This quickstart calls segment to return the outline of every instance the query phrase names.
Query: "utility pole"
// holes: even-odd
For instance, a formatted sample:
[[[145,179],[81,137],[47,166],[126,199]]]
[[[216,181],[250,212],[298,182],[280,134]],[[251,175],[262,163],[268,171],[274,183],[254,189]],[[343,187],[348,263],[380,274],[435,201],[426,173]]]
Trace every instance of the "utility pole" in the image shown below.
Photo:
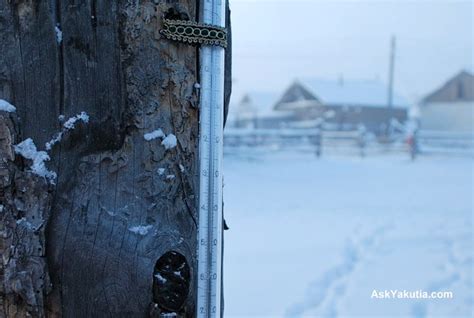
[[[176,317],[180,318],[217,317],[221,314],[222,196],[222,131],[231,89],[231,52],[226,30],[230,30],[230,12],[225,0],[135,1],[0,1],[0,210],[0,317]],[[203,282],[207,289],[201,300],[205,315],[198,306],[197,287]],[[201,217],[197,194],[209,213]],[[197,254],[198,244],[204,243],[208,249]],[[198,22],[203,7],[206,11],[202,23]],[[227,46],[226,50],[215,48],[217,44]],[[208,147],[198,148],[198,140]],[[198,242],[198,227],[203,240]]]
[[[395,60],[396,48],[396,38],[397,37],[393,36],[391,37],[390,52],[389,65],[388,96],[387,105],[389,108],[393,107],[393,95],[394,75]]]

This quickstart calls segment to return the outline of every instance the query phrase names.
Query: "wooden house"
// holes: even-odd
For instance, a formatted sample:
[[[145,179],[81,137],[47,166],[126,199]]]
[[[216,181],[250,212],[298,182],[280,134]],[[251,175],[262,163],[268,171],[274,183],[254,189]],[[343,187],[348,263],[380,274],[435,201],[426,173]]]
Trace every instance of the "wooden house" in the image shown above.
[[[342,79],[338,81],[316,80],[296,80],[284,93],[274,107],[278,111],[292,111],[299,121],[311,123],[318,119],[323,120],[327,128],[335,130],[353,130],[362,125],[369,131],[383,135],[394,120],[400,123],[407,121],[410,103],[397,93],[393,94],[392,104],[388,106],[388,88],[380,82],[375,80],[365,81],[346,81]]]
[[[425,130],[461,132],[474,133],[474,75],[466,71],[462,71],[450,79],[445,83],[424,98],[421,102],[419,107],[420,111],[421,128]]]

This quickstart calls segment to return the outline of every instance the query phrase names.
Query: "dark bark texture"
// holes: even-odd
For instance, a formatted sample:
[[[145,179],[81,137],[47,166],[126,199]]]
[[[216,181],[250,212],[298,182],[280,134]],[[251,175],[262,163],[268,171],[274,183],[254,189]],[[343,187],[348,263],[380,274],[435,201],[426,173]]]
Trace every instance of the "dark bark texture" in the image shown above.
[[[42,178],[22,170],[14,161],[14,154],[12,146],[16,141],[15,120],[6,113],[0,112],[0,195],[1,199],[0,208],[0,250],[2,258],[0,265],[0,317],[16,317],[39,316],[43,314],[45,296],[51,289],[45,258],[45,227],[49,214],[52,197],[50,185]]]
[[[196,0],[84,0],[0,0],[0,97],[17,107],[16,113],[0,112],[0,254],[0,317],[140,317],[157,316],[163,312],[176,312],[179,317],[194,317],[195,296],[197,197],[199,91],[194,87],[198,80],[199,57],[197,47],[165,41],[159,34],[162,16],[171,9],[187,19],[196,20],[199,6]],[[31,137],[40,151],[61,129],[65,133],[49,152],[51,159],[47,166],[58,174],[55,186],[30,171],[31,161],[14,154],[13,145]],[[146,142],[144,135],[157,129],[177,136],[177,147],[165,150],[160,138]],[[78,121],[72,130],[63,130],[64,120],[85,111],[91,117],[88,123]]]

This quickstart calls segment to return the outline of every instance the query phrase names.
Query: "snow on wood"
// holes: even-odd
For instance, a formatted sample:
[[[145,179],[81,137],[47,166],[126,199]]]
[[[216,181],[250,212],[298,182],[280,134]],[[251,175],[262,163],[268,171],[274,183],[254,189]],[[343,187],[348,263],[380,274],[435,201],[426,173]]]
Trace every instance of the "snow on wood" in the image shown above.
[[[162,15],[176,8],[184,15],[194,16],[195,2],[163,3],[156,5],[152,1],[135,6],[126,2],[97,7],[92,22],[90,6],[78,6],[72,10],[52,10],[48,2],[23,2],[2,16],[8,19],[1,25],[6,27],[4,46],[6,54],[0,54],[1,65],[11,64],[5,96],[14,88],[15,98],[10,102],[26,101],[17,107],[19,115],[18,126],[0,124],[0,131],[23,134],[23,138],[13,135],[14,145],[31,136],[39,151],[44,150],[52,159],[45,165],[58,173],[57,190],[52,192],[44,179],[29,172],[32,162],[19,156],[7,163],[13,178],[8,178],[11,202],[27,212],[6,205],[2,216],[9,213],[16,217],[5,224],[18,233],[29,232],[21,248],[1,250],[6,255],[12,254],[11,259],[26,261],[12,268],[11,286],[20,286],[2,299],[5,309],[23,306],[25,311],[16,310],[12,316],[47,316],[49,309],[60,316],[88,316],[92,312],[119,316],[125,312],[148,317],[153,297],[151,263],[167,251],[177,249],[192,267],[191,272],[195,272],[195,255],[196,225],[192,220],[196,203],[186,198],[197,194],[198,178],[193,172],[181,177],[183,184],[164,181],[169,169],[178,170],[177,164],[181,163],[190,171],[196,171],[199,124],[197,110],[188,111],[180,97],[196,107],[200,100],[193,87],[199,72],[196,49],[186,45],[174,51],[160,46],[161,40],[156,37]],[[95,123],[85,129],[82,121],[76,121],[74,131],[65,133],[54,150],[68,138],[67,146],[54,154],[46,152],[45,143],[56,137],[69,117],[86,110]],[[182,146],[173,156],[165,152],[161,137],[149,145],[142,135],[161,127],[167,135],[175,127]],[[62,44],[70,38],[64,24],[78,35],[87,33],[92,24],[97,24],[97,37],[81,37],[71,45],[64,45],[64,59],[54,50],[42,50],[38,56],[35,47],[57,46],[56,25],[62,33]],[[47,251],[41,236],[44,226],[35,234],[15,225],[19,213],[37,228],[38,215],[50,217],[48,224]],[[194,277],[189,277],[190,286],[185,286],[175,310],[180,317],[195,311],[193,292]],[[27,60],[34,56],[36,66],[24,68],[27,81],[22,81],[22,58]],[[140,225],[154,225],[145,236],[128,230]],[[13,21],[18,11],[27,13],[21,28],[15,28]],[[94,235],[85,235],[78,241],[76,235],[85,228],[94,229]],[[114,273],[114,288],[110,288],[110,278],[100,276],[102,272]],[[95,239],[108,238],[112,244],[94,244]],[[106,39],[115,39],[120,35],[123,40],[122,47]],[[37,269],[23,279],[23,271],[33,267]],[[22,38],[23,56],[18,53],[18,38]],[[144,43],[156,46],[157,50],[143,50]],[[159,167],[167,168],[161,178],[155,173]],[[43,306],[46,295],[61,295],[48,300],[48,306]],[[133,302],[122,301],[128,295],[135,295]],[[27,213],[40,209],[33,220]],[[147,11],[152,14],[149,23],[144,22]],[[125,239],[121,245],[123,232],[119,227],[125,224]],[[3,148],[14,153],[14,148],[0,143]],[[104,21],[116,28],[99,27]],[[93,255],[86,252],[89,246],[95,246]],[[137,39],[134,35],[138,27],[142,31]],[[64,74],[64,81],[58,81],[58,74]],[[166,211],[186,211],[190,213],[170,213]],[[7,243],[19,236],[6,237]],[[29,12],[34,12],[35,18],[28,19]],[[78,213],[87,214],[87,218],[78,217]],[[86,290],[91,297],[81,297]],[[129,203],[129,209],[119,209]],[[4,120],[12,118],[5,113]],[[135,239],[143,241],[136,246]],[[65,126],[74,125],[70,120]],[[130,278],[130,271],[137,274]]]
[[[165,135],[162,129],[158,129],[144,135],[144,139],[147,141],[151,141],[158,138],[162,138],[162,142],[161,143],[165,148],[167,150],[174,148],[177,144],[177,139],[175,135],[173,134]]]
[[[66,132],[75,128],[75,124],[79,121],[83,121],[84,123],[88,123],[90,118],[89,117],[87,113],[83,112],[81,112],[81,113],[68,119],[63,125],[63,130],[55,135],[52,139],[45,144],[46,149],[47,151],[51,150],[53,146],[61,141],[64,134]],[[64,121],[64,117],[62,114],[59,119]],[[61,118],[62,115],[62,120]]]
[[[27,157],[39,156],[39,159],[47,159],[47,154],[38,154],[31,140],[19,145],[15,148],[13,141],[17,140],[20,129],[16,129],[11,116],[0,116],[0,153],[2,157],[2,172],[4,177],[1,185],[0,206],[2,241],[0,245],[0,254],[7,257],[2,265],[2,273],[6,273],[2,278],[2,286],[6,286],[0,298],[4,305],[0,307],[0,317],[45,317],[42,313],[50,280],[46,264],[45,243],[45,224],[47,224],[50,213],[50,206],[52,195],[46,178],[37,177],[29,171],[29,167],[24,165],[18,160],[14,160],[14,151],[20,151]]]
[[[147,141],[150,141],[159,138],[164,138],[165,136],[165,135],[162,130],[163,129],[158,129],[144,135],[144,139]]]
[[[87,113],[85,112],[81,112],[81,113],[75,116],[70,118],[64,123],[63,127],[69,130],[72,129],[76,128],[75,127],[76,122],[81,120],[85,123],[88,123],[89,121],[89,117]]]
[[[55,172],[51,171],[46,168],[45,162],[50,160],[49,155],[44,151],[38,151],[32,139],[29,138],[14,146],[15,153],[16,153],[22,156],[26,159],[32,160],[32,164],[31,169],[32,172],[47,179],[53,183],[57,176]]]
[[[16,108],[8,102],[2,99],[0,99],[0,111],[13,112],[17,111],[16,110]]]
[[[158,174],[161,175],[163,175],[165,172],[165,168],[159,168],[158,170]]]
[[[151,225],[144,226],[140,225],[142,226],[137,226],[131,227],[130,226],[129,231],[134,233],[140,235],[144,236],[148,234],[148,232],[154,227]]]
[[[57,25],[55,26],[56,40],[59,45],[62,42],[63,36],[61,29],[60,30],[59,25]]]
[[[60,132],[56,134],[50,141],[45,144],[46,150],[51,150],[54,145],[62,140],[63,132]]]
[[[174,134],[170,134],[164,138],[161,144],[165,147],[166,150],[172,149],[172,148],[176,147],[177,143],[177,139],[175,135]]]

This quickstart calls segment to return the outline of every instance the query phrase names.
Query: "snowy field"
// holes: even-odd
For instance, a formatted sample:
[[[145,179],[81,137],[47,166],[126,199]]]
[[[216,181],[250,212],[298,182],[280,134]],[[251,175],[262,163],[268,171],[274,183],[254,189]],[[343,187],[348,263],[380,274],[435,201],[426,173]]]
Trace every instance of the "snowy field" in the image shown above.
[[[406,156],[388,155],[361,159],[354,157],[327,157],[317,160],[310,154],[284,153],[251,154],[247,151],[243,154],[225,154],[225,217],[230,228],[225,237],[225,299],[226,317],[472,317],[473,299],[473,160],[468,158],[422,157],[411,163]],[[371,298],[373,290],[446,291],[453,292],[453,299],[383,299]]]

